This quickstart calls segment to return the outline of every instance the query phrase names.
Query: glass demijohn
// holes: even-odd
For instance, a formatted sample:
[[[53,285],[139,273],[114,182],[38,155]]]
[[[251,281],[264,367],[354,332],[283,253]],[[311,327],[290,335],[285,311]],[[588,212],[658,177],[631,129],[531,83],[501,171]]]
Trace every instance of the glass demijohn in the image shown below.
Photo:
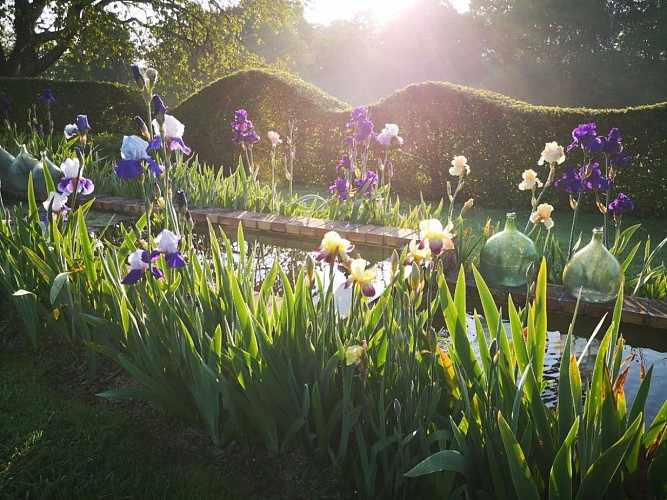
[[[507,213],[505,226],[503,230],[489,238],[482,249],[480,257],[480,268],[482,276],[488,281],[496,284],[513,287],[527,284],[527,271],[530,264],[534,262],[537,254],[535,246],[531,239],[516,229],[515,221],[516,213]]]
[[[570,294],[586,302],[605,302],[615,299],[619,294],[622,283],[622,276],[619,262],[605,247],[603,243],[603,228],[593,228],[593,234],[590,243],[574,254],[566,265],[563,272],[563,283]]]

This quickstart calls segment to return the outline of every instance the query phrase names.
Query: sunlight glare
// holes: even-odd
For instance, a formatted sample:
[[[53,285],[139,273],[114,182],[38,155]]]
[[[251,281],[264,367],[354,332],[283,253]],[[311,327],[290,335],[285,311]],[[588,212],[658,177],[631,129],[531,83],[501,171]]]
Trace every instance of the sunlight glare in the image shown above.
[[[414,4],[417,0],[312,0],[305,11],[305,17],[308,22],[327,25],[337,19],[352,20],[357,13],[368,12],[376,23],[381,25],[405,12]],[[465,12],[468,8],[470,0],[451,0],[451,4],[458,12]]]

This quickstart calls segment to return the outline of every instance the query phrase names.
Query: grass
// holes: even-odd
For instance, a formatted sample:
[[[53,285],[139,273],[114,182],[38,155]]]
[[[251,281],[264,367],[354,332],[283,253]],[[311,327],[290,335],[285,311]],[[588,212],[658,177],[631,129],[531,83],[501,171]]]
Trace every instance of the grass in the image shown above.
[[[168,498],[172,499],[211,498],[303,498],[343,496],[334,489],[332,476],[316,470],[315,465],[301,454],[270,456],[263,449],[241,450],[234,446],[224,450],[213,450],[202,432],[165,416],[157,409],[140,401],[108,403],[93,396],[96,382],[86,381],[86,369],[68,350],[55,356],[39,355],[25,349],[22,339],[10,330],[7,310],[0,301],[3,321],[0,325],[0,488],[1,498]]]

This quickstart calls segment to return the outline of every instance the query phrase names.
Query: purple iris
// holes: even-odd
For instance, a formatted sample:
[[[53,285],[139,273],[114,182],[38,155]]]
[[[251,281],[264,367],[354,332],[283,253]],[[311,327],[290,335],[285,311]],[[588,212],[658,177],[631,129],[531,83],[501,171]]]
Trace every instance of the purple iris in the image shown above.
[[[603,138],[603,152],[608,155],[619,153],[623,147],[621,143],[622,139],[620,136],[620,132],[618,128],[612,128],[608,134],[607,138]]]
[[[609,188],[611,184],[611,180],[602,176],[598,163],[594,163],[591,170],[590,174],[584,181],[584,185],[587,190],[601,191],[606,192]],[[579,173],[580,177],[584,175],[584,168],[582,168]]]
[[[604,145],[603,141],[596,133],[596,123],[589,123],[587,124],[581,124],[573,130],[572,135],[574,142],[567,147],[568,154],[574,148],[579,147],[587,153],[592,154],[602,151]]]
[[[177,206],[179,210],[180,211],[184,211],[188,209],[188,204],[185,192],[181,190],[177,190]]]
[[[378,178],[377,174],[374,171],[370,170],[366,172],[366,177],[357,179],[354,182],[358,189],[364,191],[365,195],[370,195],[373,190],[377,184]]]
[[[129,262],[132,268],[128,274],[121,282],[121,284],[129,285],[133,285],[145,277],[147,271],[150,267],[151,274],[157,279],[164,279],[164,272],[160,269],[150,264],[154,263],[160,256],[150,257],[147,251],[143,250],[138,250],[129,256]]]
[[[608,209],[613,212],[615,218],[619,217],[625,213],[633,211],[635,207],[631,199],[623,193],[621,192],[616,199],[609,204]]]
[[[246,109],[240,109],[235,112],[234,120],[230,125],[236,134],[232,141],[235,144],[243,144],[252,145],[260,140],[260,136],[254,130],[254,126],[252,121],[248,119],[248,115]]]
[[[354,128],[354,126],[359,124],[362,121],[366,119],[367,115],[367,109],[364,107],[356,107],[351,111],[350,116],[350,121],[346,125],[347,128]]]
[[[583,184],[583,180],[580,174],[574,166],[568,166],[563,174],[562,178],[554,182],[554,186],[558,188],[563,187],[567,193],[572,194],[579,193],[582,188]]]
[[[340,162],[336,167],[336,171],[338,172],[341,170],[346,170],[351,171],[354,169],[353,168],[350,156],[347,154],[343,154]]]
[[[613,155],[610,161],[611,165],[617,169],[625,166],[631,161],[633,157],[631,155],[627,156],[624,155],[624,148],[621,148],[621,150]]]
[[[86,135],[88,131],[92,130],[91,129],[91,128],[88,121],[87,115],[77,115],[76,121],[76,125],[79,135]]]
[[[118,161],[114,170],[115,174],[121,179],[126,180],[132,179],[141,176],[144,172],[146,167],[151,171],[157,175],[160,175],[164,173],[164,169],[153,159],[149,157],[139,159],[123,159]]]
[[[82,177],[77,178],[62,178],[57,187],[59,191],[65,194],[72,194],[76,189],[76,192],[85,195],[91,194],[94,190],[94,186],[93,182],[89,179]]]
[[[185,267],[186,263],[182,255],[178,249],[180,245],[181,241],[180,237],[174,233],[166,229],[164,229],[155,239],[155,243],[157,244],[157,248],[152,252],[151,257],[153,259],[158,258],[161,254],[165,254],[165,260],[168,267],[175,268]]]
[[[155,94],[152,98],[152,102],[153,118],[159,122],[157,123],[161,123],[164,121],[164,117],[166,113],[166,107],[163,102],[159,95]]]
[[[349,193],[349,181],[346,179],[337,178],[334,180],[334,184],[329,187],[329,192],[332,194],[337,193],[339,201],[343,201],[347,200]]]
[[[37,103],[40,104],[53,104],[53,105],[57,104],[57,101],[52,92],[50,88],[45,88],[37,98]]]
[[[140,90],[144,90],[145,86],[145,81],[144,77],[139,68],[138,65],[132,65],[131,68],[133,76]]]
[[[357,142],[363,142],[370,137],[374,138],[378,135],[373,132],[374,125],[372,121],[368,120],[361,120],[359,123],[358,131],[355,137]]]
[[[0,106],[4,111],[6,113],[12,113],[13,111],[9,100],[5,97],[3,97],[0,101]]]

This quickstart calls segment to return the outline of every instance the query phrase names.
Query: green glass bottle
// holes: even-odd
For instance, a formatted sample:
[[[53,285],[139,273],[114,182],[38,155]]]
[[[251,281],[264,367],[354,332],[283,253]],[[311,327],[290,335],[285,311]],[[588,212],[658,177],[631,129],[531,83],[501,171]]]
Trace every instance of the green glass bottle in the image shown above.
[[[603,227],[593,229],[592,238],[589,244],[574,254],[566,265],[563,271],[563,283],[570,294],[583,301],[596,303],[605,302],[615,299],[620,291],[623,278],[618,260],[607,250],[603,243]]]
[[[535,261],[537,253],[534,243],[529,237],[517,230],[515,222],[516,213],[507,213],[505,226],[503,230],[488,239],[483,248],[480,255],[480,270],[482,275],[488,282],[511,287],[525,285],[527,281],[527,272],[529,265]]]

